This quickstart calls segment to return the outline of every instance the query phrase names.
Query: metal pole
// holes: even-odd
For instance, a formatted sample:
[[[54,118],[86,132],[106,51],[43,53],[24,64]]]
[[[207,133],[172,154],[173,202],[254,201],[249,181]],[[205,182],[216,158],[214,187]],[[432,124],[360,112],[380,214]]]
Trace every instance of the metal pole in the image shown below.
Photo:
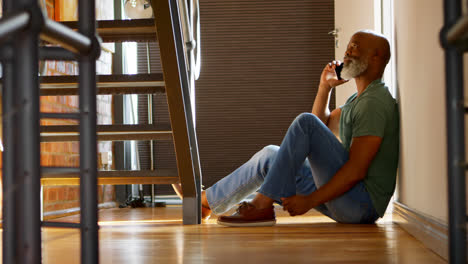
[[[153,124],[153,97],[152,93],[147,95],[148,115],[148,124]],[[154,169],[154,144],[153,140],[150,140],[149,145],[150,143],[150,170],[153,171]],[[151,73],[151,69],[150,52],[149,44],[147,41],[146,45],[147,57],[147,73]],[[155,204],[155,184],[151,184],[151,204],[154,208]]]
[[[10,16],[6,16],[1,20],[0,25],[0,39],[7,38],[5,37],[11,36],[11,34],[18,32],[24,29],[29,24],[30,20],[30,15],[28,12],[24,11]]]
[[[2,258],[2,263],[17,263],[16,252],[17,245],[16,222],[17,218],[16,213],[16,197],[15,166],[16,126],[15,122],[16,118],[15,111],[16,106],[15,103],[14,74],[13,63],[9,60],[2,61],[3,75],[3,88],[2,109],[3,137],[2,141],[4,146],[4,150],[2,159],[3,165],[3,205],[2,209],[3,221],[2,244],[3,253]],[[5,15],[12,11],[15,0],[3,0],[3,11]],[[12,47],[12,42],[8,40],[1,48],[4,50]]]
[[[467,32],[468,28],[468,18],[467,16],[463,16],[460,21],[453,26],[447,33],[447,40],[449,44],[455,44],[458,39],[462,37]]]
[[[173,26],[173,30],[180,74],[182,93],[184,103],[187,126],[187,130],[189,137],[189,142],[191,150],[191,154],[196,191],[196,196],[198,208],[197,209],[197,224],[201,224],[201,189],[202,175],[200,165],[197,138],[195,132],[195,128],[194,117],[192,113],[192,110],[190,94],[190,86],[189,82],[190,80],[185,63],[183,43],[181,28],[178,12],[177,1],[175,0],[168,0]]]
[[[15,88],[18,92],[15,96],[19,98],[18,129],[17,134],[18,136],[16,157],[18,164],[16,177],[18,186],[18,192],[17,201],[19,205],[17,227],[18,246],[17,251],[19,263],[41,263],[41,232],[40,209],[40,145],[39,122],[39,97],[38,62],[38,46],[40,25],[41,21],[34,20],[40,18],[33,15],[30,28],[18,34],[14,39],[15,59],[14,63],[15,79]],[[36,0],[23,0],[18,2],[19,9],[24,9],[28,8],[33,11],[40,10]]]
[[[41,38],[50,42],[59,44],[63,47],[71,51],[79,53],[86,53],[90,50],[92,43],[90,37],[94,37],[94,35],[87,37],[61,24],[50,19],[45,19],[43,31],[41,35]]]
[[[461,4],[460,0],[446,0],[444,3],[444,28],[441,34],[442,43],[446,49],[445,55],[446,73],[447,134],[448,162],[449,227],[449,259],[450,263],[466,263],[466,222],[465,177],[465,152],[464,125],[463,64],[462,55],[452,46],[446,45],[446,37],[447,29],[455,24],[456,20],[461,16]]]
[[[86,264],[95,264],[99,262],[98,234],[97,179],[97,138],[96,134],[97,130],[96,125],[97,121],[96,112],[96,57],[91,54],[79,58],[79,85],[80,107],[80,159],[81,175],[80,180],[81,214],[81,263]],[[79,32],[88,37],[94,38],[96,28],[95,15],[95,0],[79,1],[78,12],[79,10]]]
[[[153,96],[152,94],[148,94],[148,120],[148,124],[153,124],[153,103],[152,105],[153,100]],[[154,169],[154,141],[150,139],[149,145],[150,143],[150,170],[153,171]],[[155,186],[153,183],[151,186],[151,193],[152,197],[151,200],[152,206],[155,206]],[[150,63],[149,58],[149,54],[148,57],[148,64]]]
[[[15,121],[16,120],[14,111],[15,107],[15,91],[13,81],[13,76],[14,72],[12,63],[8,62],[3,62],[3,96],[2,100],[3,104],[3,143],[4,147],[3,158],[3,240],[3,263],[16,263],[16,217],[16,207],[15,198],[16,194],[15,169],[15,146],[16,136],[15,130],[16,126]]]
[[[72,52],[64,49],[60,47],[40,47],[39,52],[39,56],[41,60],[57,60],[76,61],[77,59],[79,57]]]

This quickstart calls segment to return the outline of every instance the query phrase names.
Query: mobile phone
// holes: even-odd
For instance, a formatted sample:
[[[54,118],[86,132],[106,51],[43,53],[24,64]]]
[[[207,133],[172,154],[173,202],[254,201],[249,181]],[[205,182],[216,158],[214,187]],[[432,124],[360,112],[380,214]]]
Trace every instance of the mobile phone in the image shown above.
[[[338,66],[336,66],[335,71],[337,75],[338,79],[338,80],[342,80],[341,73],[342,70],[344,66],[344,63],[342,63]]]

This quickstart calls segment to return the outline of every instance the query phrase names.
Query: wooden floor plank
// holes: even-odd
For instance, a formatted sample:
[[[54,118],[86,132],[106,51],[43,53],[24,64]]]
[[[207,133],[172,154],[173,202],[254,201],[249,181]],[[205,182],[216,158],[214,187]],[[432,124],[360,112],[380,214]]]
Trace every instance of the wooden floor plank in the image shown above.
[[[338,224],[314,211],[300,217],[289,217],[277,207],[278,224],[274,227],[252,228],[230,228],[217,225],[214,217],[201,225],[189,226],[182,225],[182,209],[178,205],[165,208],[117,209],[100,210],[100,263],[265,263],[424,263],[447,263],[392,222],[391,216],[381,220],[376,225],[356,225]],[[43,263],[79,263],[79,230],[48,228],[43,231]],[[62,221],[77,222],[79,218],[77,215],[56,219]]]

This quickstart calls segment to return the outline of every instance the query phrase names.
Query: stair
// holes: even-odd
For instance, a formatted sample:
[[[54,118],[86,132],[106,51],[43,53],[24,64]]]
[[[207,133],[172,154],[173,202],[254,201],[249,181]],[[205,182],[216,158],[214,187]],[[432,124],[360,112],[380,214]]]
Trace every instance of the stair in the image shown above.
[[[169,124],[165,125],[97,125],[97,133],[99,141],[115,141],[138,140],[172,140],[172,132]],[[54,142],[75,141],[79,140],[79,125],[56,125],[52,126],[40,126],[41,138],[41,142]]]
[[[153,19],[135,19],[131,20],[103,20],[97,21],[97,32],[104,42],[123,42],[127,41],[138,42],[157,42],[157,37],[155,23]],[[78,24],[74,20],[69,22],[60,22],[64,25],[74,29],[78,29]]]
[[[161,169],[150,171],[98,171],[98,185],[114,185],[137,184],[171,184],[180,182],[178,175],[177,170]],[[79,185],[80,181],[79,174],[79,168],[73,168],[47,167],[43,169],[41,181],[41,185]]]
[[[165,93],[165,85],[162,74],[156,73],[151,74],[121,75],[98,75],[97,94],[146,94]],[[78,95],[78,76],[43,76],[40,78],[41,86],[40,92],[41,96],[77,95]]]
[[[97,21],[97,33],[103,42],[159,42],[163,74],[109,75],[97,75],[97,94],[145,94],[166,93],[170,116],[171,124],[143,125],[97,125],[97,141],[158,140],[173,140],[176,154],[177,170],[166,170],[158,169],[151,171],[98,171],[98,184],[164,184],[181,183],[184,190],[184,224],[199,224],[201,220],[199,186],[200,179],[198,149],[193,125],[189,94],[187,69],[181,32],[179,17],[170,14],[177,14],[177,3],[173,0],[152,0],[153,10],[157,10],[154,19],[116,20],[107,20]],[[42,76],[40,80],[40,96],[63,96],[78,95],[78,76]],[[42,168],[41,185],[78,185],[80,181],[80,173],[79,168]],[[40,136],[41,142],[79,141],[79,125],[73,125],[55,126],[40,126]],[[42,113],[40,117],[63,119],[63,115],[55,113]],[[60,22],[66,26],[77,30],[78,22]],[[67,116],[76,118],[76,113],[72,113]],[[81,175],[87,175],[82,170]]]

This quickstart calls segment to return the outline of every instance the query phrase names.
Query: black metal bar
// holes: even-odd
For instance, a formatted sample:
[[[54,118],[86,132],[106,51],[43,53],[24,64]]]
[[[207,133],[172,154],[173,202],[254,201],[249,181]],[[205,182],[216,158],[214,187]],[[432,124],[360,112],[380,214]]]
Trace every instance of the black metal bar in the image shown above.
[[[191,155],[194,173],[197,197],[196,196],[198,208],[197,223],[201,224],[201,186],[202,178],[197,140],[191,104],[189,78],[186,65],[184,46],[184,42],[182,38],[182,31],[180,23],[179,14],[177,3],[177,0],[169,0],[169,5],[171,13],[175,43],[178,60],[178,64],[183,98],[184,103],[188,134],[189,136],[189,142],[191,149]]]
[[[69,61],[73,61],[77,60],[77,55],[74,53],[70,51],[60,47],[40,47],[39,52],[39,59],[42,60],[58,60]]]
[[[125,152],[124,147],[124,142],[114,142],[114,150],[115,170],[125,170],[124,155]],[[115,51],[113,54],[113,61],[112,65],[114,74],[123,74],[122,55],[122,43],[115,43]],[[113,98],[114,103],[113,112],[114,122],[117,124],[123,124],[123,95],[114,95]],[[126,189],[128,185],[114,185],[115,191],[116,202],[120,204],[125,203],[128,196]],[[122,16],[121,0],[114,0],[114,17],[119,20]],[[154,19],[153,24],[154,26]]]
[[[465,147],[464,120],[463,69],[463,63],[462,54],[457,51],[455,47],[447,44],[447,29],[453,26],[461,15],[461,0],[444,0],[444,27],[441,32],[441,42],[445,49],[445,62],[446,66],[445,71],[446,78],[447,136],[448,168],[448,185],[449,217],[449,259],[450,263],[466,263],[466,228],[465,169]]]
[[[3,120],[2,119],[3,141],[4,150],[2,156],[3,167],[2,172],[3,205],[2,208],[3,221],[2,244],[2,263],[18,263],[16,252],[18,247],[17,232],[16,197],[17,192],[15,174],[16,153],[15,149],[16,143],[16,114],[14,110],[16,107],[15,99],[17,98],[14,82],[14,66],[12,61],[8,60],[4,60],[2,64],[3,72],[2,90],[3,94],[2,102]],[[6,16],[14,8],[15,0],[3,0],[3,11]],[[2,55],[6,49],[10,50],[9,54],[13,53],[11,47],[13,46],[11,40],[1,45]]]
[[[15,157],[15,149],[16,135],[15,131],[16,125],[15,123],[16,117],[12,110],[16,108],[15,103],[15,91],[13,81],[13,66],[10,62],[2,63],[3,69],[3,96],[2,100],[3,104],[3,144],[4,148],[3,155],[3,223],[3,263],[17,263],[15,254],[16,248],[16,205],[16,184],[14,171]]]
[[[48,227],[65,228],[80,228],[81,225],[78,223],[73,223],[61,222],[57,222],[43,221],[42,223],[42,227]]]
[[[26,28],[28,25],[30,21],[31,17],[30,13],[26,11],[21,11],[21,12],[3,17],[0,21],[0,41],[9,36]]]
[[[447,35],[447,41],[448,43],[453,45],[454,44],[462,38],[467,36],[468,30],[468,16],[463,16],[448,30]]]
[[[40,118],[43,119],[78,119],[80,118],[80,114],[78,113],[40,113]]]
[[[18,212],[17,230],[18,242],[17,254],[20,264],[33,263],[41,263],[40,194],[40,152],[39,129],[39,91],[38,68],[38,47],[41,18],[33,15],[28,29],[17,34],[14,39],[15,58],[14,62],[15,80],[15,88],[18,92],[16,97],[19,99],[18,112],[18,141],[16,142],[18,165],[16,172],[16,179],[19,181],[17,186],[18,194],[17,198]],[[28,9],[32,11],[41,12],[36,0],[18,0],[18,7],[21,9]]]
[[[42,174],[45,175],[55,175],[78,174],[80,173],[80,168],[78,167],[41,167]]]
[[[80,121],[80,165],[82,173],[80,178],[81,216],[80,214],[81,230],[81,263],[86,264],[95,264],[99,263],[98,226],[97,171],[97,130],[96,126],[97,122],[96,109],[96,62],[99,46],[94,45],[95,50],[79,59],[79,85],[80,107],[81,118]],[[90,38],[94,37],[96,31],[95,10],[95,0],[78,1],[79,25],[79,32]]]
[[[13,56],[14,51],[10,41],[6,43],[5,43],[1,46],[0,53],[0,61],[4,63],[5,63],[12,60],[14,55]]]
[[[42,39],[55,44],[59,44],[65,48],[73,52],[86,54],[91,50],[92,42],[91,37],[95,37],[93,36],[87,37],[87,36],[73,30],[61,24],[50,19],[46,18],[44,21],[44,25],[43,30],[41,36]]]

